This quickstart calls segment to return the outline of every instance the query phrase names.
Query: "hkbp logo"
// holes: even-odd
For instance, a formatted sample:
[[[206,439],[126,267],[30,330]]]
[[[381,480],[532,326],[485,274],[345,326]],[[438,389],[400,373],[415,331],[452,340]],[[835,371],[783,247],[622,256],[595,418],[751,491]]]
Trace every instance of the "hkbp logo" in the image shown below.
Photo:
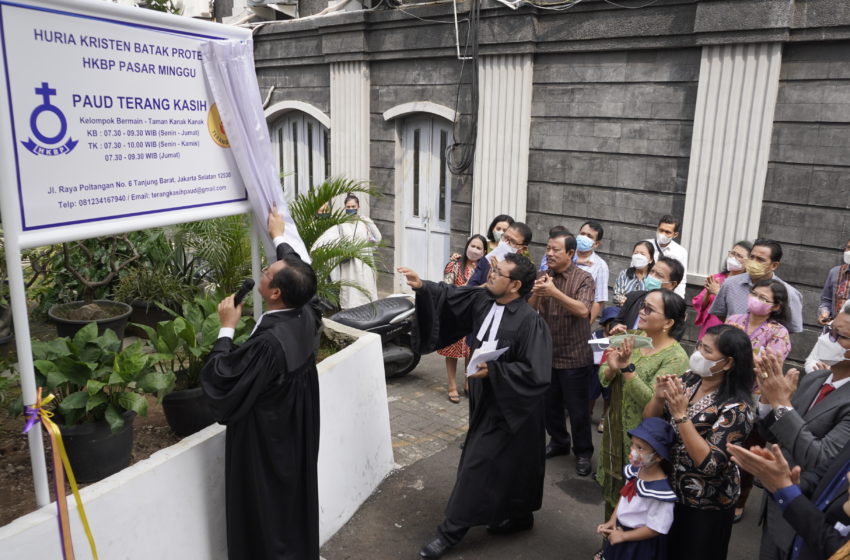
[[[33,110],[30,116],[30,129],[37,142],[30,138],[26,141],[22,141],[23,146],[36,155],[54,156],[70,153],[76,146],[78,141],[69,137],[63,144],[67,131],[67,121],[62,111],[55,105],[51,103],[50,98],[56,95],[57,91],[49,87],[48,82],[42,82],[41,87],[35,89],[36,96],[42,96],[42,103]],[[48,136],[55,130],[55,126],[50,126],[49,121],[58,119],[59,129],[55,135]],[[46,135],[40,126],[40,119],[42,127],[48,126]],[[47,114],[51,114],[55,118],[51,119]]]

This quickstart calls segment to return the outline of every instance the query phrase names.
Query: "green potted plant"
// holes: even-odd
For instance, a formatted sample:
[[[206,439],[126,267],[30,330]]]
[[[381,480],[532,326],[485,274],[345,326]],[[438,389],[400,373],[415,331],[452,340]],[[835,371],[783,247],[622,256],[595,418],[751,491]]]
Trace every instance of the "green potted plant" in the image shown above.
[[[171,389],[175,381],[173,373],[155,370],[154,365],[159,358],[139,340],[124,348],[116,334],[111,329],[98,336],[98,326],[93,322],[80,329],[72,338],[62,337],[46,342],[32,340],[32,347],[38,385],[45,387],[47,393],[54,393],[58,402],[55,410],[67,452],[77,479],[83,482],[92,482],[106,477],[129,465],[133,439],[132,425],[136,414],[146,415],[148,406],[146,395],[155,395],[160,401]]]
[[[114,299],[129,304],[132,308],[126,333],[137,336],[145,336],[144,331],[133,324],[138,323],[153,327],[160,321],[167,320],[172,316],[160,308],[158,304],[174,311],[180,311],[182,302],[191,300],[200,293],[200,286],[204,279],[199,269],[196,258],[188,252],[182,242],[182,236],[175,235],[173,231],[159,228],[133,233],[133,239],[142,257],[122,272],[113,291]]]
[[[103,334],[107,329],[112,329],[121,339],[132,309],[127,303],[102,299],[95,300],[95,296],[98,291],[108,290],[118,278],[123,269],[139,259],[141,255],[128,235],[116,235],[116,236],[63,243],[61,254],[61,266],[54,260],[53,267],[60,266],[77,282],[76,292],[83,300],[66,303],[56,303],[49,308],[48,315],[56,325],[58,336],[72,336],[85,325],[92,321],[96,322],[99,334]]]
[[[175,376],[174,390],[165,395],[162,402],[164,413],[171,429],[179,436],[190,435],[215,422],[214,418],[206,403],[200,384],[200,374],[206,358],[217,339],[220,325],[217,309],[217,300],[209,296],[198,296],[193,301],[183,303],[180,315],[162,307],[174,316],[172,320],[160,322],[153,328],[146,325],[137,324],[146,334],[156,353],[156,368],[163,374],[171,374]],[[240,344],[249,336],[254,324],[253,317],[242,316],[236,328],[235,343]]]
[[[14,336],[12,315],[8,297],[9,295],[8,280],[5,249],[5,238],[3,234],[2,225],[0,225],[0,346],[10,342]]]

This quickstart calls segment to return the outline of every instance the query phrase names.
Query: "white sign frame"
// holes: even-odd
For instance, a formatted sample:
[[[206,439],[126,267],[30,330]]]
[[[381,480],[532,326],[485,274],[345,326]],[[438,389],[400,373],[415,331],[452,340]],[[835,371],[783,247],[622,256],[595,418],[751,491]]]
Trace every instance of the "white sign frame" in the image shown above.
[[[23,401],[27,404],[35,403],[36,391],[21,255],[21,250],[44,245],[123,233],[231,215],[252,213],[247,198],[187,208],[171,209],[131,216],[119,216],[65,226],[53,226],[42,229],[23,230],[21,200],[18,190],[18,175],[16,167],[16,151],[22,139],[13,135],[10,104],[11,94],[8,90],[5,36],[1,27],[0,35],[3,39],[0,84],[0,213],[3,223],[11,306],[14,322]],[[193,35],[213,40],[250,39],[250,30],[133,7],[122,6],[99,0],[0,0],[0,26],[4,9],[10,8],[27,9],[142,28],[154,33]],[[37,504],[42,507],[50,502],[40,424],[28,432]],[[257,249],[258,238],[255,226],[252,230],[252,265],[254,278],[259,277],[260,259]],[[234,162],[231,169],[233,174],[239,175]],[[259,314],[261,306],[256,306],[255,314]],[[204,79],[202,72],[198,79]]]

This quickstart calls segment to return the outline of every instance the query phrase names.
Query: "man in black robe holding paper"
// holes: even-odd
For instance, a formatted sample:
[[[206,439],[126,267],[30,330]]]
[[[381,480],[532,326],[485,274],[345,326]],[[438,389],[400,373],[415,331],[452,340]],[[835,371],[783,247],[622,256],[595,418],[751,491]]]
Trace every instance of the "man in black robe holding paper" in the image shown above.
[[[317,464],[319,440],[319,394],[315,355],[320,316],[310,305],[316,290],[316,277],[313,271],[283,239],[283,222],[274,207],[269,217],[269,233],[275,241],[278,259],[262,271],[259,288],[266,310],[249,339],[238,348],[232,342],[234,329],[241,315],[241,305],[234,307],[233,295],[226,298],[218,306],[221,331],[202,371],[202,387],[217,420],[227,425],[225,463],[228,555],[230,559],[315,560],[319,558]]]
[[[473,334],[471,363],[475,362],[476,352],[506,349],[504,353],[478,365],[470,376],[470,411],[469,428],[459,465],[457,479],[436,537],[419,551],[422,558],[438,558],[461,540],[471,526],[487,525],[490,533],[505,534],[533,528],[533,512],[541,507],[545,467],[544,397],[551,377],[552,341],[547,325],[525,300],[535,281],[536,267],[525,257],[509,254],[491,267],[485,288],[453,286],[420,280],[415,272],[406,268],[398,268],[416,292],[417,343],[419,352],[426,353],[445,346],[469,333]]]

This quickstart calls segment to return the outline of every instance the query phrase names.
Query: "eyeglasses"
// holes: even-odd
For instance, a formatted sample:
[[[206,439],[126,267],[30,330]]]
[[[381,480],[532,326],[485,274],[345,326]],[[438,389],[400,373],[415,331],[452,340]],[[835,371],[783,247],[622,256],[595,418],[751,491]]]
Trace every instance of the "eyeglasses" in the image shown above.
[[[503,274],[497,267],[493,266],[491,266],[488,274],[492,276],[498,277],[502,277],[506,278],[511,279],[510,275],[508,274]]]
[[[850,336],[843,335],[837,332],[834,327],[829,327],[827,332],[830,340],[835,343],[837,343],[843,340],[850,342]]]
[[[654,278],[660,282],[662,286],[666,284],[671,282],[668,280],[664,280],[664,279],[657,276],[654,272],[651,272],[647,275]]]
[[[772,300],[765,298],[767,297],[756,292],[751,291],[750,294],[753,297],[764,303],[771,304],[776,303]]]
[[[745,261],[748,259],[748,255],[737,253],[732,250],[728,251],[728,256],[733,257],[739,260],[740,261]]]
[[[655,309],[648,305],[644,302],[640,307],[640,311],[646,314],[647,315],[649,315],[657,311]]]

